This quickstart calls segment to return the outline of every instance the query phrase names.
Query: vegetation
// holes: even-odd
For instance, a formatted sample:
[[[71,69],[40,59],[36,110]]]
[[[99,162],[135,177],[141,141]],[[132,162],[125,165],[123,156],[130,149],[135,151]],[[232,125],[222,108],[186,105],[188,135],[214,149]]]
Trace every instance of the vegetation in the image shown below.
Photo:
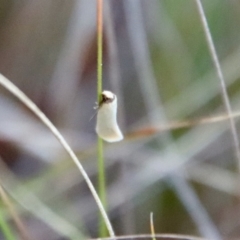
[[[240,78],[239,66],[240,58],[239,40],[240,3],[236,1],[202,0],[151,0],[59,1],[51,0],[31,1],[0,0],[0,9],[0,130],[0,240],[29,239],[83,239],[120,236],[124,238],[165,239],[239,239],[239,192],[240,157],[238,133]],[[94,102],[100,102],[100,92],[105,89],[114,92],[118,98],[118,121],[124,133],[124,140],[117,143],[103,143],[95,134],[95,119],[88,121],[94,114]],[[103,19],[100,13],[103,6]]]

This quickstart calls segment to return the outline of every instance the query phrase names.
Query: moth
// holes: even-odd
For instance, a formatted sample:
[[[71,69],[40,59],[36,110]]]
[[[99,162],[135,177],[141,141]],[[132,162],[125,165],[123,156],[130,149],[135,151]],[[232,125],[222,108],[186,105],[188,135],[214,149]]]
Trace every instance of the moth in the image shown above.
[[[99,103],[97,115],[96,132],[97,133],[99,137],[108,142],[115,142],[120,141],[124,138],[122,133],[118,125],[117,120],[117,96],[113,93],[110,91],[104,90],[101,95],[102,98],[100,103]]]

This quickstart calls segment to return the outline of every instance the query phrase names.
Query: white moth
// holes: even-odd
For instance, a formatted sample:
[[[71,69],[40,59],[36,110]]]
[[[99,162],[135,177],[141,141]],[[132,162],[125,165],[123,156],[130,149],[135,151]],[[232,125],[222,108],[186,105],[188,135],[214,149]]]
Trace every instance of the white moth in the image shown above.
[[[117,96],[111,92],[106,90],[102,92],[102,99],[99,105],[98,109],[97,118],[96,131],[99,137],[108,142],[115,142],[120,141],[123,139],[123,135],[117,123]]]

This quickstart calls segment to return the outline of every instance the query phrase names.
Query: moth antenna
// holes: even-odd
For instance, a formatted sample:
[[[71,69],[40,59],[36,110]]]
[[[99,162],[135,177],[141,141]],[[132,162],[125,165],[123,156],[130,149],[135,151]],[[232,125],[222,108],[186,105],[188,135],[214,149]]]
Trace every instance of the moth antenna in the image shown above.
[[[97,115],[97,111],[90,117],[89,122]]]
[[[96,107],[95,105],[93,108],[95,110],[97,111],[90,117],[89,122],[96,116],[99,108],[99,106],[98,102],[95,102]]]

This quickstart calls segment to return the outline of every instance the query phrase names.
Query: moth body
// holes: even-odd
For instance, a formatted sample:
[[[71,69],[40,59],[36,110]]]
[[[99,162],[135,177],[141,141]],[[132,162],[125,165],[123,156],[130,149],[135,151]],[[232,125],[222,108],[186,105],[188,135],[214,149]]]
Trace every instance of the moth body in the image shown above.
[[[117,99],[116,95],[109,91],[103,91],[102,94],[102,100],[100,104],[98,109],[97,118],[96,131],[99,137],[108,142],[115,142],[120,141],[123,139],[123,135],[118,125],[117,120]]]

